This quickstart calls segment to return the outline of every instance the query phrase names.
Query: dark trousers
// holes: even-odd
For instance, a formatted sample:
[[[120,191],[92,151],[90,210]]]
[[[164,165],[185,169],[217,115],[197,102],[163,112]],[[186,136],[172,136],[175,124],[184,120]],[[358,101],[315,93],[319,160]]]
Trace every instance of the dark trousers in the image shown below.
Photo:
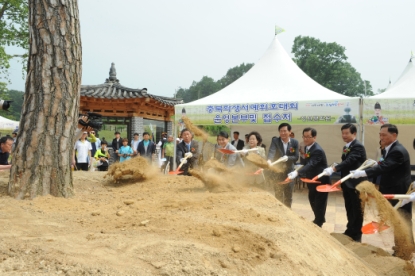
[[[89,168],[88,167],[89,164],[87,163],[78,163],[76,164],[77,170],[88,171]]]
[[[363,213],[361,208],[361,204],[359,196],[359,192],[355,189],[350,188],[343,184],[341,186],[342,188],[345,206],[348,222],[344,234],[356,241],[361,241],[362,233],[361,229],[363,224]]]
[[[313,184],[307,184],[307,185],[309,192],[308,197],[310,204],[311,207],[314,214],[315,218],[313,222],[314,223],[320,227],[325,223],[325,217],[326,209],[327,205],[328,193],[322,192],[318,192],[315,188],[319,185]]]
[[[105,165],[102,165],[97,167],[98,169],[98,171],[108,171],[108,165],[104,166]]]
[[[289,182],[291,183],[281,185],[279,184],[275,184],[274,188],[275,190],[275,197],[286,206],[289,208],[291,208],[292,202],[292,197],[294,189],[295,182],[293,181]],[[279,181],[280,182],[284,181],[284,179]]]
[[[172,156],[165,156],[166,160],[163,164],[162,169],[162,171],[164,171],[166,167],[167,163],[169,163],[169,171],[173,171],[173,167],[174,163],[173,164],[174,160],[174,157]]]

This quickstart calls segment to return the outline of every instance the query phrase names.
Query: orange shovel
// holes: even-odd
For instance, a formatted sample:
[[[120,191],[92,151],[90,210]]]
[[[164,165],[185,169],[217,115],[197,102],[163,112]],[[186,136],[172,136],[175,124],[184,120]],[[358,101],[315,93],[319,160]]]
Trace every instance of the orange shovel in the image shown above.
[[[190,155],[188,156],[183,158],[177,169],[174,171],[170,171],[169,174],[171,175],[175,175],[183,173],[183,171],[180,171],[180,168],[185,164],[187,159],[191,157]]]
[[[384,231],[385,230],[389,228],[391,228],[383,222],[382,221],[378,223],[378,222],[373,221],[371,222],[366,224],[361,227],[362,234],[372,234]],[[383,196],[387,199],[400,199],[400,200],[394,207],[395,210],[399,208],[401,206],[403,198],[404,199],[409,199],[411,195],[405,194],[407,195],[402,195],[384,194]]]
[[[338,191],[342,190],[338,188],[339,185],[344,182],[350,178],[355,174],[353,173],[351,173],[349,174],[338,181],[332,185],[320,185],[316,188],[318,192],[332,192]],[[373,166],[378,163],[377,162],[373,160],[369,159],[368,158],[358,169],[357,167],[356,171],[365,169]]]
[[[280,184],[281,185],[290,183],[292,180],[288,177],[283,181],[276,184]],[[297,165],[294,171],[298,171],[299,169],[303,167],[303,165]]]

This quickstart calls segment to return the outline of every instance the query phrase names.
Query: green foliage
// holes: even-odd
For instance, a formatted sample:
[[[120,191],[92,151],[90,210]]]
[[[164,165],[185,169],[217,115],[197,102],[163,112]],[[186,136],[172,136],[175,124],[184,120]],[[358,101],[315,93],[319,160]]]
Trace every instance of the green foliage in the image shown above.
[[[243,63],[240,65],[232,68],[228,70],[226,75],[217,81],[205,75],[199,82],[193,81],[192,85],[188,88],[178,88],[176,96],[178,98],[182,98],[185,103],[191,102],[196,100],[210,95],[218,91],[227,86],[239,78],[247,72],[254,64],[245,64]]]
[[[20,121],[20,117],[22,109],[23,104],[24,92],[13,90],[2,90],[2,93],[0,93],[0,98],[4,100],[11,100],[12,102],[10,107],[8,111],[0,111],[0,116],[2,116],[9,119],[17,121]]]
[[[228,126],[224,125],[207,125],[203,126],[197,126],[202,129],[210,135],[216,137],[220,131],[224,131],[230,134],[230,129]]]
[[[345,53],[346,48],[334,42],[330,43],[322,42],[316,38],[305,36],[297,36],[294,41],[292,52],[294,55],[294,60],[299,67],[310,77],[323,86],[338,93],[348,96],[356,96],[373,95],[372,87],[369,81],[362,80],[361,76],[351,64],[346,60],[348,59]],[[365,87],[364,83],[366,83],[366,92]]]
[[[0,73],[6,80],[8,75],[7,73],[10,66],[9,62],[11,58],[17,57],[21,58],[21,62],[23,65],[23,71],[27,61],[29,41],[28,26],[28,0],[0,0],[0,69]],[[6,46],[14,46],[25,50],[25,54],[21,55],[15,55],[11,54],[6,51]]]

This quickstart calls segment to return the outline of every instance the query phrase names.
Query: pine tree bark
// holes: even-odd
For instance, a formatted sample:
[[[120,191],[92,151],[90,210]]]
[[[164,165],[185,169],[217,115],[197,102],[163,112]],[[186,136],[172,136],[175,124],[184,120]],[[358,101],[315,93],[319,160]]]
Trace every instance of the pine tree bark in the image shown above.
[[[29,0],[29,23],[30,45],[28,66],[23,107],[15,149],[12,155],[12,166],[8,191],[10,195],[18,199],[28,197],[33,198],[39,195],[51,195],[61,197],[70,197],[73,193],[73,185],[72,172],[70,167],[74,142],[74,134],[78,117],[81,77],[81,70],[82,56],[78,5],[77,0]]]

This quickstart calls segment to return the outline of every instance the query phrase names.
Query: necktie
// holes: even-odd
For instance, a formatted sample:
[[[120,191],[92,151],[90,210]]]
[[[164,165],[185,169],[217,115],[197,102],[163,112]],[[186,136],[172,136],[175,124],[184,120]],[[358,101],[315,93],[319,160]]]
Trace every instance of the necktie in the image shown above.
[[[190,151],[190,144],[187,144],[187,147],[189,153]]]

